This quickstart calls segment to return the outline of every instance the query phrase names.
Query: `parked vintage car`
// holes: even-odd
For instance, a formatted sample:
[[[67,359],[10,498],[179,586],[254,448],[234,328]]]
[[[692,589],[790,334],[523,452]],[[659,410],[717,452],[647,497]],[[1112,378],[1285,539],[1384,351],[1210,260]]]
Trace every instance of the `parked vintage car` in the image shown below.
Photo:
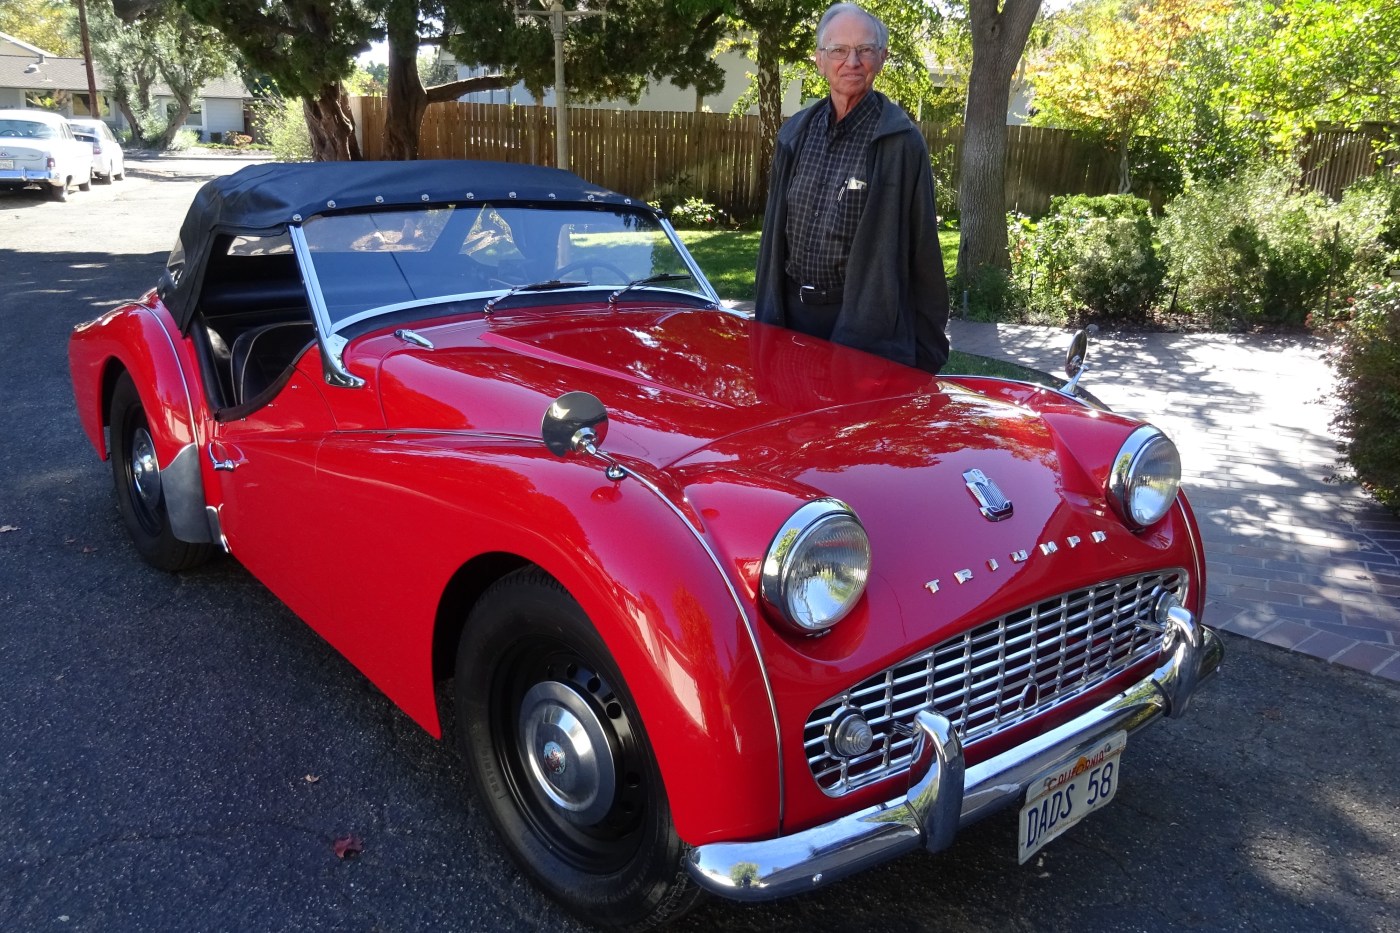
[[[85,192],[91,187],[92,159],[90,147],[78,141],[65,119],[57,114],[31,109],[0,109],[0,188],[21,188],[37,185],[48,190],[56,200],[65,201],[74,185]]]
[[[103,120],[88,118],[70,118],[68,122],[78,140],[91,147],[93,179],[101,183],[109,183],[124,179],[124,153],[119,142],[109,126]]]
[[[1114,799],[1129,734],[1160,716],[1179,716],[1222,655],[1220,640],[1201,623],[1206,563],[1171,441],[1151,425],[1107,412],[1077,391],[987,376],[933,376],[727,310],[659,211],[555,169],[489,163],[425,162],[256,165],[205,184],[192,204],[158,287],[76,329],[69,348],[77,405],[87,437],[112,466],[117,504],[138,550],[155,567],[178,571],[227,550],[430,733],[442,733],[435,684],[452,678],[461,744],[480,799],[510,853],[536,883],[577,915],[606,926],[652,926],[685,910],[702,891],[746,901],[800,893],[904,852],[947,848],[959,828],[1001,808],[1020,808],[1020,859]]]

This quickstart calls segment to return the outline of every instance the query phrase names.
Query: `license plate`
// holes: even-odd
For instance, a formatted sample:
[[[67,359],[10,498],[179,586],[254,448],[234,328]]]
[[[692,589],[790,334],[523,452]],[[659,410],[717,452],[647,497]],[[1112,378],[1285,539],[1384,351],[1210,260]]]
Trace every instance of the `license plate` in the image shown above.
[[[14,169],[14,161],[11,159],[0,159],[0,169]]]
[[[1105,806],[1113,799],[1119,783],[1121,754],[1126,744],[1127,732],[1119,732],[1109,737],[1093,749],[1044,773],[1028,786],[1026,802],[1020,813],[1019,861],[1023,864],[1045,845],[1062,834],[1088,815]]]

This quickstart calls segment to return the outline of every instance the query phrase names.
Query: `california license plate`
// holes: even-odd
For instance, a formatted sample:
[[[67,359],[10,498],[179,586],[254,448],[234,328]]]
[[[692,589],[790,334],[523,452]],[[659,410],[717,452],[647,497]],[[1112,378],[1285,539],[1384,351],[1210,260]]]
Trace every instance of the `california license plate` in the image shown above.
[[[1119,782],[1121,753],[1126,745],[1127,732],[1119,732],[1109,737],[1093,749],[1042,774],[1027,788],[1027,800],[1020,813],[1019,861],[1023,864],[1045,845],[1065,832],[1091,813],[1107,805],[1115,795]]]
[[[11,159],[0,159],[0,169],[14,169],[14,161]]]

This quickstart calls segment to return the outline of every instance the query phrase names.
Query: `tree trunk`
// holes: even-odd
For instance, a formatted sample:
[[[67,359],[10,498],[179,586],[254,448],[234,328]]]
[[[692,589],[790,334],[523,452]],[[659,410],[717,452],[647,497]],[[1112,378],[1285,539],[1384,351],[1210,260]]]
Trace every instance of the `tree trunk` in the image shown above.
[[[1130,134],[1125,132],[1120,138],[1119,151],[1119,181],[1118,194],[1130,194],[1132,187],[1132,182],[1130,160]]]
[[[781,61],[777,44],[764,33],[760,33],[757,42],[757,82],[760,130],[758,144],[757,186],[759,191],[767,193],[769,188],[769,177],[777,136],[782,124],[782,96]]]
[[[183,101],[178,105],[176,110],[167,123],[165,129],[158,142],[158,150],[163,151],[169,150],[180,130],[184,128],[184,124],[192,109],[190,101]]]
[[[970,19],[973,41],[973,58],[968,90],[958,197],[961,230],[956,281],[966,290],[984,268],[1009,269],[1005,200],[1006,116],[1009,103],[1011,82],[1042,0],[1004,0],[998,12],[999,0],[970,0]]]
[[[355,161],[361,159],[360,149],[354,134],[354,125],[349,112],[348,103],[338,83],[322,85],[315,97],[303,98],[303,107],[308,127],[314,161]]]
[[[392,0],[386,13],[387,29],[388,64],[383,147],[384,158],[390,160],[410,160],[419,158],[419,130],[429,101],[417,68],[419,3],[415,0]]]

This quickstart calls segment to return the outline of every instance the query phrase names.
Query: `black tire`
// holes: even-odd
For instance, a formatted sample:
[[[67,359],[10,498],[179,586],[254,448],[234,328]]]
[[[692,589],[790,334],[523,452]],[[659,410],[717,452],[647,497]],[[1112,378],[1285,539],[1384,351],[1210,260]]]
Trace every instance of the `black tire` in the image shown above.
[[[123,373],[115,386],[110,407],[110,454],[118,509],[136,548],[146,562],[159,569],[175,572],[190,569],[208,560],[213,554],[213,546],[207,543],[188,543],[175,538],[169,523],[158,463],[156,461],[148,421],[130,374]]]
[[[90,174],[86,182],[78,182],[78,189],[85,192],[90,191],[92,187],[92,175]]]
[[[508,852],[537,885],[575,915],[592,924],[616,929],[645,930],[679,916],[692,906],[701,894],[684,869],[688,848],[676,834],[658,767],[630,696],[602,642],[580,607],[554,579],[529,567],[500,580],[488,590],[472,612],[459,643],[455,679],[459,737],[478,794]],[[596,767],[576,752],[596,750]],[[558,724],[573,725],[568,735]]]
[[[51,187],[50,192],[52,199],[59,202],[67,202],[69,199],[69,194],[71,186],[71,179],[65,178],[60,185]]]

